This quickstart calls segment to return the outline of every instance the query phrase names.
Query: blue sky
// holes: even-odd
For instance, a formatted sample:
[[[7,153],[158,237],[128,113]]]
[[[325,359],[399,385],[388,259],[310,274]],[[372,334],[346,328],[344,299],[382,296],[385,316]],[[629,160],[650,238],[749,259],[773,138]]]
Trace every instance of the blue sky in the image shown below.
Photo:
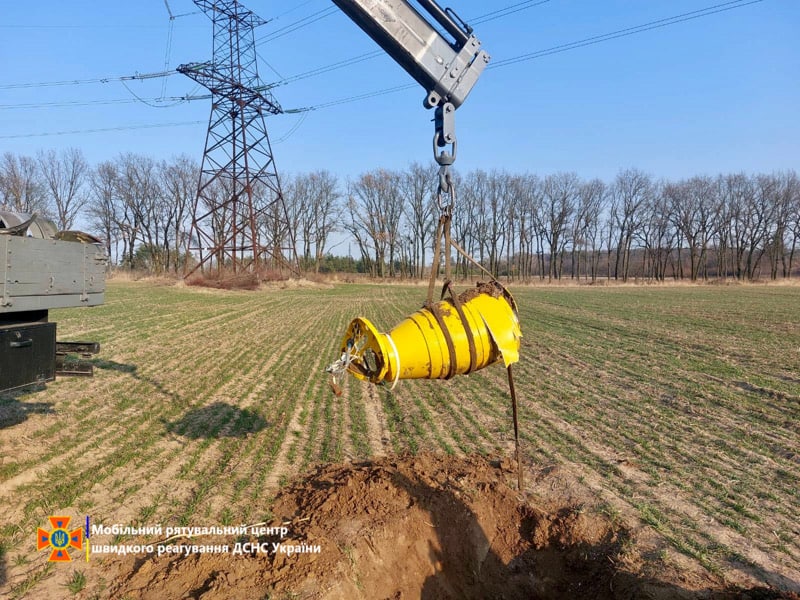
[[[561,170],[609,180],[622,168],[638,167],[658,177],[676,178],[736,171],[756,172],[798,168],[800,156],[800,1],[765,0],[709,16],[486,71],[457,115],[458,169],[484,168],[544,174]],[[209,112],[209,101],[178,103],[154,99],[204,92],[183,75],[121,84],[115,77],[156,72],[211,58],[211,22],[203,13],[174,19],[171,51],[166,55],[169,21],[165,0],[42,2],[35,4],[4,2],[0,37],[0,151],[32,155],[39,149],[79,147],[92,163],[131,151],[162,158],[182,153],[201,158]],[[423,89],[414,88],[308,112],[270,117],[268,125],[279,171],[289,173],[325,168],[344,178],[378,167],[396,168],[431,159],[432,113],[422,108]],[[520,5],[515,13],[476,25],[474,30],[495,62],[720,4],[723,0],[552,0],[545,2],[454,0],[446,3],[468,21],[511,5]],[[264,18],[274,20],[256,30],[260,38],[323,10],[320,20],[258,46],[260,77],[268,83],[379,49],[328,0],[273,2],[250,0],[243,4]],[[273,89],[284,109],[307,107],[414,82],[387,57],[382,56]],[[190,0],[167,0],[174,15],[197,11]],[[48,86],[44,82],[110,78],[106,83]],[[93,132],[89,130],[181,123],[172,126]],[[40,136],[35,134],[70,131],[81,133]]]

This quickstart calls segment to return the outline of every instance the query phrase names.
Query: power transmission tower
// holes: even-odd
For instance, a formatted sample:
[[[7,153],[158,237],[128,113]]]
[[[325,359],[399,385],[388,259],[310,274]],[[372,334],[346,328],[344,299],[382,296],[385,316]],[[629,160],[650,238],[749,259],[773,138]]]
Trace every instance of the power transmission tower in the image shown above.
[[[213,61],[180,65],[177,70],[209,89],[212,94],[212,106],[189,239],[189,251],[197,251],[199,262],[184,269],[187,276],[198,269],[230,267],[235,273],[245,270],[256,272],[264,267],[283,271],[286,267],[297,274],[298,268],[295,240],[283,196],[266,127],[265,116],[281,114],[282,109],[259,79],[257,70],[254,28],[267,23],[236,0],[193,0],[213,22]]]

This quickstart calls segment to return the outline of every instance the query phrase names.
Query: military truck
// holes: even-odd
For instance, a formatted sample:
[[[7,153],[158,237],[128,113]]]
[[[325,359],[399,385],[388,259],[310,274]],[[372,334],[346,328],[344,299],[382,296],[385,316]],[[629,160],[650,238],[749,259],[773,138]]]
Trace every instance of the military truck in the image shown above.
[[[102,244],[91,235],[76,231],[59,231],[51,221],[29,214],[0,211],[0,276],[0,392],[54,380],[57,373],[91,374],[91,365],[76,362],[71,368],[64,358],[73,354],[87,355],[99,351],[98,344],[82,342],[57,342],[56,323],[49,321],[49,309],[96,306],[104,302],[105,282],[108,257]]]

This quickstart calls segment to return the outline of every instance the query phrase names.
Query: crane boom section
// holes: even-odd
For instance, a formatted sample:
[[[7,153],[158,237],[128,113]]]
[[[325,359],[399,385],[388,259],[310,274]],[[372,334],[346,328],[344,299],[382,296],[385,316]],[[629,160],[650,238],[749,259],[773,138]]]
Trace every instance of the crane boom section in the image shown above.
[[[421,13],[405,0],[332,0],[342,11],[364,31],[428,92],[424,102],[427,108],[439,107],[449,102],[456,108],[462,104],[491,58],[482,48],[480,41],[472,34],[472,30],[449,9],[444,10],[433,0],[418,0],[419,5],[454,39],[449,39],[433,26]]]

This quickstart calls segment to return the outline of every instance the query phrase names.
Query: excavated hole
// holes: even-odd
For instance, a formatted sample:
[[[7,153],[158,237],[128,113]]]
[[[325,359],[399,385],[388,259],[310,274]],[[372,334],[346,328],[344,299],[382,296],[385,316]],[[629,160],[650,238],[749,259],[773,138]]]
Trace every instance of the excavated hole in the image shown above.
[[[724,589],[684,589],[683,584],[652,579],[631,566],[630,555],[635,555],[629,532],[593,510],[567,506],[543,508],[527,503],[507,484],[516,478],[509,465],[481,457],[460,458],[424,453],[416,456],[388,457],[364,463],[324,466],[280,491],[273,504],[274,525],[285,523],[291,532],[284,538],[273,536],[245,540],[270,545],[274,542],[308,548],[319,545],[320,553],[253,553],[249,555],[211,554],[130,559],[120,565],[120,574],[108,588],[109,597],[221,600],[229,598],[312,599],[492,599],[629,599],[783,597],[778,595],[744,595]],[[191,543],[235,544],[233,539],[195,539]]]
[[[481,457],[458,458],[424,454],[406,457],[391,457],[372,462],[323,467],[280,492],[272,508],[277,522],[290,522],[287,539],[263,538],[251,542],[319,546],[321,551],[288,557],[279,553],[241,556],[205,554],[186,557],[150,557],[127,566],[109,589],[115,596],[179,598],[275,597],[374,598],[552,598],[577,597],[583,589],[608,590],[614,573],[613,560],[626,536],[601,516],[567,508],[551,514],[521,503],[518,494],[505,483],[513,474]]]

